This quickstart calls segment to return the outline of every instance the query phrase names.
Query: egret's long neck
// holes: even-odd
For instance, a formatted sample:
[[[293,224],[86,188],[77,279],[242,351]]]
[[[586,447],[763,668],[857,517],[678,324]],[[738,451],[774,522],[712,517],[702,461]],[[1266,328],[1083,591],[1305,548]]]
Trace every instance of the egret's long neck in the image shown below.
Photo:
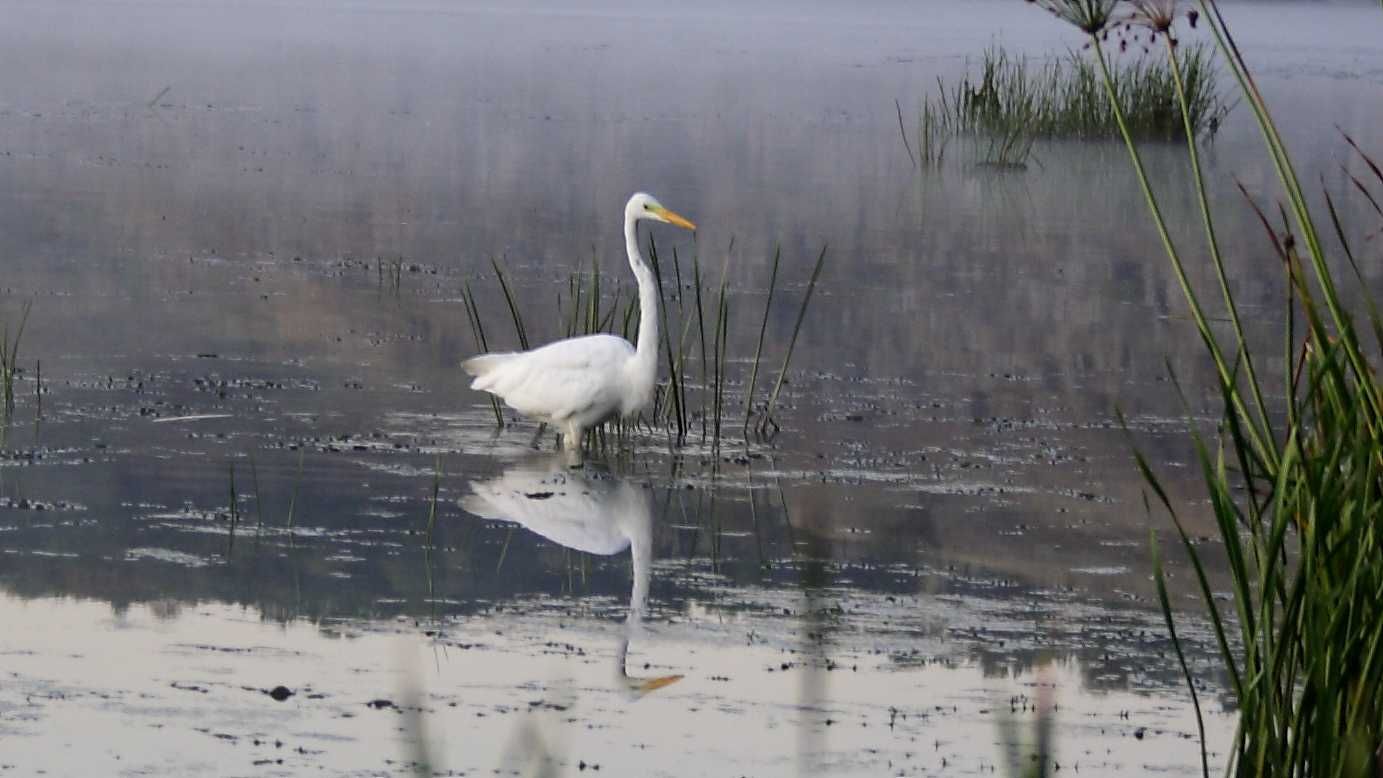
[[[635,357],[636,368],[641,375],[647,375],[651,382],[656,376],[658,337],[658,294],[657,285],[653,272],[645,262],[640,252],[634,213],[626,214],[625,228],[626,246],[630,264],[638,283],[640,310],[640,318]]]

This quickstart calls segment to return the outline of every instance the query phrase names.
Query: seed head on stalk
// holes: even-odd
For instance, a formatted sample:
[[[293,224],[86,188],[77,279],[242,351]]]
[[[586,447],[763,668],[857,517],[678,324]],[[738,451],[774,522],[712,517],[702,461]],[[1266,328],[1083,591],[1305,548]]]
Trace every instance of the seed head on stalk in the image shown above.
[[[1126,29],[1143,28],[1149,31],[1151,40],[1155,41],[1159,34],[1164,35],[1175,45],[1176,40],[1172,33],[1172,29],[1177,19],[1184,16],[1188,21],[1190,27],[1195,27],[1199,17],[1199,13],[1184,0],[1124,0],[1112,24]]]
[[[1105,29],[1111,22],[1118,0],[1027,0],[1045,9],[1060,19],[1076,27],[1091,36],[1095,36]]]

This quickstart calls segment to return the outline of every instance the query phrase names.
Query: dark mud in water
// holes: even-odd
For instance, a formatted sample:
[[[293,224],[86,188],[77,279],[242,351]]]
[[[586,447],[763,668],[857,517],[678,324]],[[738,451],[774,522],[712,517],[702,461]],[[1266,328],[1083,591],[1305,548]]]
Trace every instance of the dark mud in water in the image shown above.
[[[940,170],[914,171],[898,139],[894,97],[906,107],[994,40],[1041,55],[1075,43],[1060,26],[1023,4],[736,5],[661,10],[614,3],[486,8],[464,3],[75,3],[61,7],[6,0],[0,50],[0,321],[14,328],[26,300],[33,306],[20,346],[17,404],[0,456],[0,775],[410,774],[422,763],[442,774],[782,775],[999,774],[1029,750],[1039,709],[1055,723],[1056,763],[1092,774],[1186,773],[1199,767],[1195,721],[1150,590],[1146,514],[1117,408],[1205,537],[1185,430],[1215,421],[1205,365],[1120,149],[1104,144],[1047,144],[1026,173],[986,170],[957,150]],[[617,221],[623,199],[644,188],[703,226],[695,238],[654,232],[682,263],[666,294],[675,332],[691,319],[690,257],[730,288],[730,427],[737,432],[775,245],[784,253],[765,349],[775,376],[817,250],[831,246],[781,400],[773,441],[703,442],[699,417],[681,448],[659,429],[572,472],[525,423],[497,431],[487,400],[468,391],[455,364],[475,349],[460,299],[469,283],[496,348],[516,345],[489,258],[502,256],[535,342],[564,334],[571,272],[599,261],[605,295],[630,295]],[[1367,148],[1382,149],[1383,53],[1374,41],[1376,7],[1231,6],[1240,45],[1254,54],[1307,179],[1343,193],[1358,165],[1332,136],[1337,123]],[[1275,349],[1282,287],[1233,178],[1266,201],[1274,190],[1242,108],[1207,151],[1235,283],[1254,334]],[[1187,616],[1189,657],[1204,683],[1213,761],[1233,731],[1208,636]],[[1181,149],[1150,147],[1151,170],[1185,242],[1196,235]],[[1173,559],[1172,594],[1194,610],[1193,584]],[[1377,226],[1355,202],[1342,215],[1361,238]],[[1169,363],[1188,390],[1189,416],[1167,377]]]

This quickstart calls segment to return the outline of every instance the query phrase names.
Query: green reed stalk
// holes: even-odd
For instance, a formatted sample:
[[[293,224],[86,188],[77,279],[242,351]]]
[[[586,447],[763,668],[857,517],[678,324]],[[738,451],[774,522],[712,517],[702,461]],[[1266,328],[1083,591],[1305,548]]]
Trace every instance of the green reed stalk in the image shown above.
[[[677,299],[679,314],[683,311],[683,287],[681,275],[679,252],[675,244],[672,249],[674,276],[676,287]]]
[[[228,554],[233,550],[236,526],[238,522],[238,498],[235,480],[235,466],[233,461],[229,465],[229,517],[228,544],[227,548]]]
[[[572,337],[578,334],[580,323],[583,319],[583,295],[584,287],[582,274],[579,268],[569,279],[569,287],[572,303],[570,317],[566,330],[567,337]],[[560,315],[560,303],[559,305],[559,317]]]
[[[718,450],[721,437],[722,423],[724,416],[724,405],[726,374],[726,350],[729,312],[726,294],[726,279],[722,277],[718,298],[716,327],[714,335],[714,362],[715,370],[714,421],[712,433],[713,445]]]
[[[489,353],[488,345],[480,315],[470,286],[468,282],[463,285],[463,303],[472,332],[476,347],[481,353]],[[497,398],[492,394],[487,393],[490,402],[495,415],[497,427],[504,428],[503,414]]]
[[[681,332],[677,342],[677,374],[679,381],[685,419],[689,428],[692,415],[688,400],[686,360],[688,356],[688,340],[691,334],[692,318],[686,315],[684,300],[684,292],[681,279],[679,253],[674,245],[673,252],[674,268],[678,285],[678,317],[682,323]],[[679,444],[685,442],[685,434],[679,440]]]
[[[707,396],[709,387],[708,380],[706,337],[706,331],[704,317],[702,279],[698,250],[693,257],[693,272],[695,288],[695,301],[700,350],[701,382],[702,389],[701,396],[701,429],[702,441],[704,444],[707,434]]]
[[[1201,167],[1192,114],[1181,72],[1175,40],[1165,32],[1162,37],[1166,47],[1168,64],[1181,114],[1192,175],[1211,259],[1237,341],[1237,350],[1244,363],[1248,383],[1259,415],[1257,421],[1268,440],[1274,437],[1250,348],[1245,337],[1238,309],[1227,278],[1210,208]]]
[[[712,430],[712,438],[713,450],[719,451],[724,413],[728,331],[729,325],[728,276],[730,260],[733,255],[735,239],[732,235],[727,248],[722,263],[716,310],[715,331],[713,335],[714,395],[713,394],[714,420]]]
[[[805,316],[809,304],[816,284],[822,270],[828,247],[823,245],[817,259],[803,298],[783,362],[766,406],[763,419],[759,426],[762,434],[769,425],[777,426],[773,419],[773,414]]]
[[[431,496],[426,528],[426,547],[433,547],[433,533],[436,521],[438,499],[442,474],[442,468],[439,455],[435,457],[434,468],[434,477],[432,483]]]
[[[305,446],[300,444],[299,449],[299,454],[293,488],[291,494],[285,526],[291,535],[294,526],[296,505],[301,483]]]
[[[650,259],[654,271],[659,300],[659,312],[661,320],[661,327],[669,371],[668,391],[671,396],[671,405],[667,407],[677,426],[677,439],[679,443],[685,438],[686,426],[686,418],[678,378],[678,365],[673,352],[672,341],[668,325],[667,302],[663,287],[660,265],[655,242],[650,234]]]
[[[256,535],[262,530],[263,521],[262,500],[257,474],[257,467],[253,456],[249,456],[249,461],[252,474],[252,486],[254,490],[255,498],[256,520]]]
[[[1177,634],[1169,597],[1166,586],[1164,570],[1157,540],[1156,533],[1149,529],[1149,540],[1156,587],[1166,626],[1181,668],[1184,675],[1189,678],[1191,674],[1180,639]],[[1206,744],[1204,719],[1195,686],[1191,683],[1189,690],[1197,724],[1200,746],[1203,777],[1209,778],[1209,757]],[[1144,502],[1145,511],[1151,513],[1145,495]]]
[[[513,321],[521,349],[525,351],[529,350],[529,344],[522,318],[504,274],[498,261],[492,257],[491,261]]]
[[[745,413],[743,427],[743,433],[747,438],[753,410],[757,377],[762,356],[766,330],[770,317],[771,307],[775,290],[781,254],[781,246],[777,246],[775,250],[771,268],[771,273],[762,321],[750,377],[745,396]]]
[[[917,160],[912,151],[907,135],[901,110],[901,105],[898,99],[895,98],[895,104],[900,132],[901,137],[908,155],[913,167],[917,168]]]
[[[621,287],[617,284],[613,293],[611,301],[601,320],[595,328],[596,332],[614,333],[614,324],[615,318],[619,310],[619,305],[622,293]]]
[[[593,334],[600,331],[600,271],[598,257],[592,255],[591,290],[589,296],[589,306],[585,334]]]
[[[25,301],[12,340],[9,335],[9,328],[7,323],[0,330],[0,394],[4,394],[0,401],[0,407],[3,411],[0,421],[7,422],[15,411],[14,387],[18,370],[18,355],[23,333],[31,310],[32,301]]]

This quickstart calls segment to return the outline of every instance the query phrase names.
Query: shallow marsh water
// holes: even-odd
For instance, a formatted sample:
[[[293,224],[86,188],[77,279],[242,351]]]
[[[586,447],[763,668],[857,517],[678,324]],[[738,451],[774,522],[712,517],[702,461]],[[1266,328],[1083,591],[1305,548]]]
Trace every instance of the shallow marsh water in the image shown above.
[[[1185,504],[1198,500],[1181,405],[1165,376],[1167,359],[1190,388],[1194,423],[1213,421],[1204,365],[1120,149],[1104,144],[1045,144],[1030,171],[978,168],[958,145],[939,170],[914,171],[898,138],[894,98],[907,107],[995,40],[1041,55],[1079,43],[1026,3],[730,4],[665,9],[610,3],[489,7],[464,3],[71,3],[6,2],[0,44],[0,319],[12,323],[30,299],[17,413],[5,432],[0,481],[0,774],[409,773],[420,760],[460,773],[550,769],[613,774],[971,774],[1004,769],[1008,717],[1030,738],[1035,703],[1054,711],[1057,762],[1100,773],[1187,772],[1198,764],[1194,722],[1151,595],[1140,484],[1114,413],[1120,407]],[[752,354],[774,245],[785,254],[767,342],[776,369],[817,249],[830,245],[771,444],[669,447],[661,434],[640,436],[635,454],[566,474],[605,519],[646,511],[646,567],[635,563],[612,525],[587,522],[581,542],[524,515],[524,501],[560,505],[562,489],[522,487],[507,513],[477,506],[474,495],[551,463],[523,423],[496,432],[488,403],[467,391],[455,363],[474,350],[459,296],[469,282],[497,345],[515,344],[488,260],[503,255],[535,341],[557,337],[569,272],[598,256],[607,290],[625,274],[617,217],[624,197],[644,187],[703,226],[696,239],[656,232],[715,280],[729,268],[735,389]],[[1343,192],[1358,166],[1332,134],[1337,123],[1367,148],[1382,149],[1383,62],[1376,6],[1229,6],[1309,179]],[[1237,110],[1209,151],[1237,288],[1265,342],[1273,343],[1281,286],[1232,178],[1264,197],[1273,192],[1245,111]],[[1232,730],[1204,632],[1188,624],[1192,661],[1206,682],[1212,759]],[[1196,233],[1178,148],[1151,148],[1154,175],[1188,241]],[[436,527],[426,541],[435,472],[440,465]],[[1374,230],[1365,208],[1349,209],[1350,229]],[[398,284],[382,279],[378,260],[402,261]],[[627,623],[640,567],[649,584]],[[638,679],[683,677],[640,695]],[[1194,609],[1182,575],[1172,590]]]

